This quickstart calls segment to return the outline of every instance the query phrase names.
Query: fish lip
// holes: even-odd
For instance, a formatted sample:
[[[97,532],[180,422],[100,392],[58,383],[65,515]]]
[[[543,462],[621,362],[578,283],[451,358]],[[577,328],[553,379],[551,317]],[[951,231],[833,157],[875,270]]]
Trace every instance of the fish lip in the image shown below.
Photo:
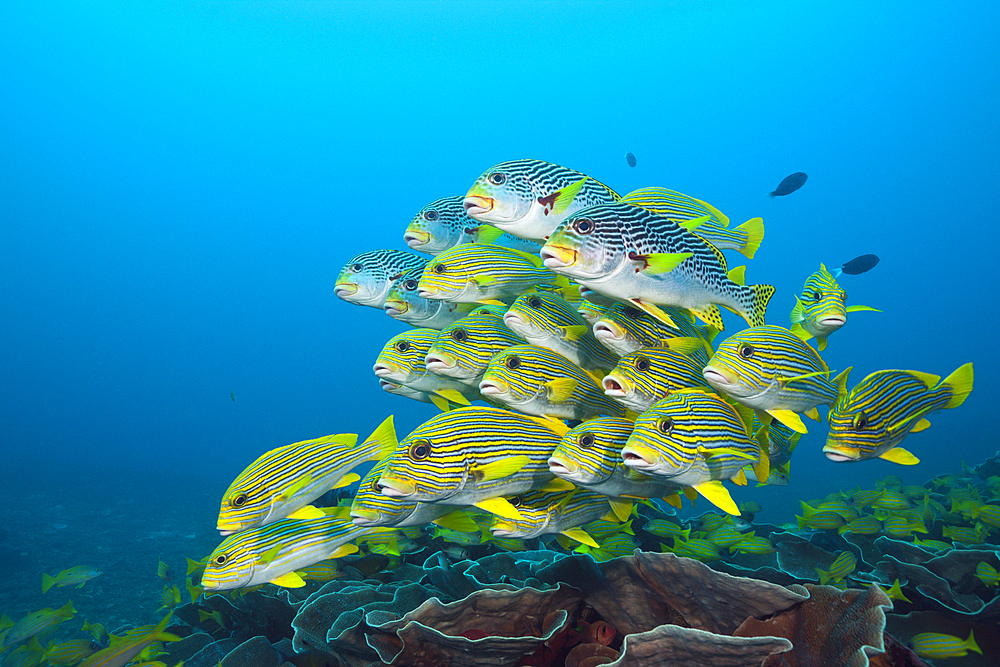
[[[602,321],[599,321],[593,325],[593,331],[596,338],[606,340],[619,340],[623,338],[623,335],[619,332],[615,331],[610,325]]]
[[[207,580],[204,577],[200,580],[199,584],[202,588],[207,590],[211,590],[215,589],[219,587],[219,582],[212,580]]]
[[[539,253],[545,267],[551,270],[553,269],[571,266],[577,262],[578,251],[574,250],[552,245],[544,245]]]
[[[373,524],[378,518],[374,513],[361,510],[352,510],[350,514],[353,524],[361,526],[368,526]]]
[[[404,234],[404,241],[409,248],[414,249],[418,249],[428,244],[431,235],[427,232],[411,231],[406,231]]]
[[[624,397],[626,394],[624,388],[618,380],[610,374],[601,380],[604,392],[607,396],[616,397]]]
[[[503,324],[513,331],[516,326],[523,326],[526,324],[523,318],[518,313],[510,311],[507,311],[502,318]],[[512,322],[515,326],[510,326]]]
[[[399,301],[393,300],[391,301],[386,301],[383,307],[385,313],[391,316],[396,316],[404,313],[409,310],[409,304],[404,301]]]
[[[839,316],[832,316],[823,318],[818,321],[819,324],[823,326],[832,327],[834,326],[839,327],[843,326],[846,322],[846,318],[838,315]]]
[[[384,476],[378,480],[378,484],[381,489],[382,495],[393,497],[405,498],[414,494],[415,490],[412,484],[405,483],[400,480],[396,480],[391,478],[388,479]]]
[[[829,459],[836,462],[853,462],[860,459],[849,456],[833,448],[824,447],[823,452],[826,456]]]
[[[718,367],[709,365],[703,369],[703,376],[710,385],[714,386],[719,385],[728,387],[736,384],[735,380]]]
[[[358,291],[358,285],[350,283],[338,283],[335,287],[335,296],[342,299],[348,296],[355,295]]]
[[[238,530],[240,529],[229,530],[225,530],[221,528],[217,528],[219,531],[221,536],[227,536],[232,535],[240,531]]]
[[[436,292],[434,292],[418,287],[417,292],[420,297],[427,299],[434,299]]]
[[[453,368],[457,365],[455,362],[449,364],[442,358],[432,354],[428,354],[425,358],[425,368],[430,371],[435,373]]]
[[[474,218],[478,215],[491,211],[495,206],[495,198],[473,195],[467,195],[463,201],[463,206],[467,214]]]
[[[635,450],[627,446],[622,449],[621,455],[623,463],[627,466],[638,469],[643,469],[652,468],[655,464],[640,454],[635,452]]]
[[[385,391],[390,391],[390,389],[394,389],[402,385],[398,384],[380,377],[379,381],[380,387]]]
[[[557,457],[550,457],[547,462],[550,473],[562,477],[576,474],[579,470],[579,466],[568,460]]]
[[[482,395],[501,395],[507,393],[505,389],[495,382],[487,380],[482,380],[479,385],[479,390]]]
[[[390,368],[382,364],[375,364],[373,367],[373,371],[376,376],[380,378],[385,378],[393,374],[393,370]]]

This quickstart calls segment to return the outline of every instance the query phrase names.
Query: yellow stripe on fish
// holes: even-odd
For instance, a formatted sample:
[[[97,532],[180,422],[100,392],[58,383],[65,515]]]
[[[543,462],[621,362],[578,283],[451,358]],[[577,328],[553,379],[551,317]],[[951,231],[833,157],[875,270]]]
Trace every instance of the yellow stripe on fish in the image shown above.
[[[426,368],[426,356],[441,333],[437,329],[421,328],[404,332],[393,337],[384,345],[377,358],[372,369],[378,378],[406,386],[417,391],[432,393],[443,391],[455,391],[466,395],[466,400],[478,398],[478,393],[469,390],[468,386],[454,379],[442,376]]]
[[[441,329],[474,310],[474,305],[429,300],[419,295],[418,286],[425,267],[417,267],[406,272],[391,286],[383,306],[384,312],[392,318],[419,328]]]
[[[847,323],[847,313],[867,310],[875,312],[875,309],[862,305],[846,306],[846,293],[840,286],[832,274],[821,264],[820,270],[807,278],[801,295],[796,298],[796,305],[789,316],[792,324],[791,332],[805,341],[813,337],[817,338],[818,349],[822,351],[826,348],[828,337]]]
[[[518,519],[494,517],[490,530],[494,536],[532,538],[547,534],[561,534],[595,548],[599,546],[580,526],[608,514],[611,510],[610,500],[608,496],[583,489],[557,492],[530,491],[520,495],[509,497],[508,501],[518,510],[522,518]]]
[[[641,413],[673,391],[690,388],[710,389],[702,373],[709,357],[702,349],[690,355],[666,349],[647,349],[623,356],[613,370],[603,378],[602,384],[605,394],[637,413]]]
[[[290,516],[303,509],[313,500],[331,489],[357,480],[357,476],[346,477],[354,467],[364,462],[383,458],[395,448],[396,440],[392,417],[388,417],[361,445],[356,445],[357,436],[353,434],[333,435],[291,444],[265,453],[239,475],[226,491],[221,504],[217,526],[223,535],[263,525]]]
[[[872,373],[840,399],[829,415],[830,430],[823,452],[833,461],[855,461],[879,458],[907,465],[918,463],[918,459],[898,446],[909,433],[926,429],[931,424],[924,418],[934,410],[955,408],[962,404],[973,387],[973,367],[971,363],[961,366],[942,382],[938,376],[914,371],[885,370]]]
[[[568,288],[568,280],[557,276],[543,267],[539,258],[513,249],[487,244],[466,244],[447,250],[429,261],[418,284],[418,293],[426,299],[471,303],[487,300],[513,300],[530,289],[537,288],[556,290]]]
[[[707,331],[696,325],[693,317],[687,310],[676,308],[663,309],[674,324],[668,324],[636,307],[618,302],[606,309],[603,315],[593,325],[594,334],[600,343],[619,356],[649,348],[670,349],[681,352],[691,352],[702,347],[711,354],[711,341],[717,332],[713,329]]]
[[[379,480],[388,466],[391,454],[376,465],[361,481],[350,508],[350,515],[355,525],[372,527],[381,526],[390,526],[396,528],[425,525],[461,508],[441,503],[411,502],[381,493]]]
[[[427,369],[436,374],[452,378],[477,389],[490,360],[500,351],[523,342],[503,322],[504,309],[488,306],[477,310],[443,329],[435,342],[428,351],[424,361]]]

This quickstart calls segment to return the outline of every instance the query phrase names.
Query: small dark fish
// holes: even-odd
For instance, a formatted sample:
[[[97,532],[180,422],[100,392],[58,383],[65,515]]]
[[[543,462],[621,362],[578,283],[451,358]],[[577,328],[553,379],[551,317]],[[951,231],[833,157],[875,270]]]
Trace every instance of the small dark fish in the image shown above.
[[[781,181],[775,191],[769,193],[772,199],[776,196],[784,196],[796,191],[803,186],[807,179],[807,174],[799,171],[788,176]]]
[[[629,151],[626,155],[626,161],[630,167],[635,167],[637,163],[634,155]]]
[[[867,272],[876,266],[880,261],[879,257],[873,254],[866,254],[855,258],[844,264],[841,268],[842,273],[850,275],[858,275]]]
[[[235,394],[234,390],[232,391],[231,392],[231,400],[235,402],[236,398],[235,399]]]

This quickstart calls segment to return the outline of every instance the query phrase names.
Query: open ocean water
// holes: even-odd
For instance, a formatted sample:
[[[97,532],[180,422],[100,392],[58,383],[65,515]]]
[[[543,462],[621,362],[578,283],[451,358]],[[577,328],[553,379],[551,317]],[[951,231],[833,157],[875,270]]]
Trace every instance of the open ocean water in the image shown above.
[[[853,314],[822,355],[832,370],[854,366],[850,385],[879,368],[911,369],[946,376],[966,361],[975,363],[975,390],[960,408],[931,414],[932,428],[906,439],[921,464],[906,468],[880,460],[838,465],[821,454],[827,427],[814,421],[796,449],[789,487],[731,488],[735,500],[760,502],[759,521],[793,522],[801,501],[874,484],[891,473],[911,485],[979,463],[1000,449],[993,418],[999,370],[995,263],[1000,217],[1000,11],[994,3],[864,2],[344,2],[8,3],[0,8],[0,504],[0,610],[12,618],[71,599],[80,614],[53,636],[76,637],[83,617],[115,630],[161,619],[158,561],[169,562],[182,584],[185,558],[203,558],[221,541],[214,524],[223,492],[238,473],[268,448],[333,433],[367,434],[392,413],[400,439],[438,411],[380,390],[371,367],[385,340],[407,328],[375,310],[337,300],[332,288],[341,266],[360,251],[405,247],[401,234],[415,212],[435,198],[465,193],[481,172],[501,161],[533,157],[577,169],[621,192],[660,185],[706,200],[738,223],[760,215],[767,231],[759,253],[747,263],[747,282],[775,285],[766,322],[788,327],[788,314],[808,274],[872,252],[882,260],[869,274],[840,277],[848,302],[882,310]],[[105,573],[84,586],[40,592],[41,574],[90,565]],[[770,201],[766,194],[796,170],[810,175],[802,190]],[[726,313],[726,335],[743,327],[742,319]]]

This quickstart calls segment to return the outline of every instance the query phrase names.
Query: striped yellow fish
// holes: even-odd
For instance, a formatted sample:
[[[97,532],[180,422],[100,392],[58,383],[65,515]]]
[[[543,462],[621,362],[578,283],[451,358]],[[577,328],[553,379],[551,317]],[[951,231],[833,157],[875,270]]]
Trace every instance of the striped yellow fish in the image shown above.
[[[341,270],[335,283],[335,296],[350,303],[382,309],[392,284],[399,279],[408,270],[424,266],[428,260],[421,257],[401,251],[384,249],[361,253],[350,260]]]
[[[74,664],[79,662],[100,648],[89,639],[74,639],[58,644],[51,640],[44,652],[45,659],[54,665],[65,664]]]
[[[594,334],[600,343],[619,356],[650,348],[664,348],[682,352],[690,352],[702,346],[711,352],[711,340],[717,332],[713,329],[705,330],[698,326],[689,312],[678,308],[664,308],[663,310],[672,321],[672,325],[632,305],[617,303],[605,310],[603,315],[593,325]]]
[[[362,480],[354,497],[349,513],[355,525],[372,527],[381,526],[390,526],[396,528],[426,525],[461,508],[443,503],[411,502],[383,494],[378,482],[388,466],[391,455],[377,464]]]
[[[52,586],[60,587],[75,586],[78,588],[82,588],[86,582],[103,574],[102,572],[93,567],[85,566],[76,566],[62,571],[54,576],[49,575],[45,573],[42,574],[42,591],[44,595]]]
[[[910,647],[920,657],[935,659],[941,659],[966,656],[970,650],[982,655],[982,651],[976,642],[971,628],[969,636],[965,641],[951,635],[936,633],[921,633],[912,637],[910,641]]]
[[[260,527],[248,529],[228,537],[212,552],[201,580],[202,588],[213,591],[249,587],[269,582],[284,587],[301,587],[305,583],[294,571],[324,560],[341,557],[359,551],[352,541],[382,529],[359,526],[336,515],[317,519],[285,519]]]
[[[425,365],[432,373],[452,378],[477,389],[488,364],[494,355],[510,346],[520,344],[522,340],[506,327],[503,322],[504,309],[486,305],[443,329],[425,357]]]
[[[64,621],[73,617],[77,613],[70,600],[64,606],[58,609],[46,608],[27,614],[11,626],[5,637],[5,646],[10,646],[32,637],[55,627]]]
[[[466,393],[465,402],[470,398],[478,398],[478,394],[469,390],[467,386],[457,380],[443,376],[429,370],[426,366],[426,356],[439,336],[439,330],[424,328],[410,330],[392,337],[383,347],[373,367],[374,374],[380,379],[404,385],[412,389],[426,393],[451,392]]]
[[[631,410],[640,414],[673,391],[689,388],[710,388],[703,376],[703,370],[708,360],[707,354],[701,349],[690,355],[667,349],[648,349],[624,355],[611,372],[603,378],[602,385],[605,394]]]
[[[511,301],[530,289],[537,288],[553,290],[568,288],[568,281],[557,276],[543,267],[540,258],[520,251],[489,244],[467,244],[452,248],[429,261],[418,284],[418,294],[427,299],[466,303],[495,300]]]
[[[579,526],[607,515],[611,510],[608,496],[583,489],[556,492],[534,491],[507,498],[523,517],[519,519],[494,517],[490,530],[495,537],[511,537],[532,538],[547,534],[561,534],[595,549],[600,545]]]
[[[767,413],[796,432],[805,433],[806,429],[798,414],[804,413],[818,421],[819,417],[816,405],[833,405],[845,387],[850,367],[831,381],[829,368],[816,351],[786,329],[775,326],[762,326],[745,329],[722,342],[704,369],[704,377],[713,388],[746,406]]]
[[[637,471],[665,478],[674,483],[691,487],[721,509],[733,515],[741,514],[720,480],[741,477],[744,465],[759,463],[761,455],[760,446],[750,437],[750,427],[733,407],[717,395],[692,389],[676,392],[657,403],[639,417],[622,453],[625,464]]]
[[[288,517],[321,516],[318,511],[305,509],[310,502],[331,489],[348,485],[359,478],[349,472],[364,461],[380,460],[393,450],[397,441],[391,415],[360,445],[356,445],[357,436],[353,434],[333,435],[292,444],[270,451],[260,457],[236,478],[223,497],[216,526],[222,535],[230,535],[241,530],[261,526]]]
[[[458,245],[470,243],[487,243],[509,247],[536,255],[540,246],[536,243],[505,234],[499,229],[490,225],[486,225],[470,217],[464,206],[464,195],[437,199],[419,210],[404,232],[404,241],[411,249],[432,255],[436,255]]]
[[[829,582],[836,582],[842,580],[855,570],[857,563],[857,558],[853,552],[845,551],[840,553],[826,571],[816,567],[820,585],[825,585]]]
[[[605,396],[597,379],[561,355],[544,348],[531,345],[515,345],[501,352],[492,359],[479,386],[480,392],[487,399],[499,402],[522,413],[541,416],[551,416],[574,420],[580,420],[600,415],[625,416],[625,407]]]
[[[172,617],[171,611],[155,627],[139,632],[132,631],[107,648],[92,654],[76,667],[121,667],[129,663],[147,647],[154,642],[166,642],[179,641],[181,638],[165,631]]]
[[[546,487],[556,481],[548,470],[547,459],[562,438],[545,420],[491,407],[471,406],[438,415],[416,429],[399,444],[379,482],[384,494],[408,501],[473,505],[495,514],[516,518],[520,515],[503,497]]]
[[[914,371],[888,370],[875,372],[864,379],[838,402],[829,415],[829,434],[823,452],[832,460],[840,462],[879,458],[906,465],[917,464],[919,460],[899,445],[910,432],[920,432],[931,425],[924,417],[935,410],[959,407],[972,390],[974,377],[972,363],[960,367],[942,381],[938,376]]]
[[[821,264],[820,270],[807,278],[801,296],[796,297],[796,304],[790,315],[791,332],[805,341],[816,336],[818,349],[822,351],[826,348],[828,337],[847,323],[847,313],[862,311],[878,311],[871,307],[860,305],[845,306],[846,293],[840,286],[832,274]]]
[[[461,304],[444,301],[433,301],[420,296],[418,290],[419,279],[423,276],[423,266],[408,270],[391,286],[383,306],[384,312],[392,318],[420,328],[440,329],[468,314],[475,307],[470,304]]]

